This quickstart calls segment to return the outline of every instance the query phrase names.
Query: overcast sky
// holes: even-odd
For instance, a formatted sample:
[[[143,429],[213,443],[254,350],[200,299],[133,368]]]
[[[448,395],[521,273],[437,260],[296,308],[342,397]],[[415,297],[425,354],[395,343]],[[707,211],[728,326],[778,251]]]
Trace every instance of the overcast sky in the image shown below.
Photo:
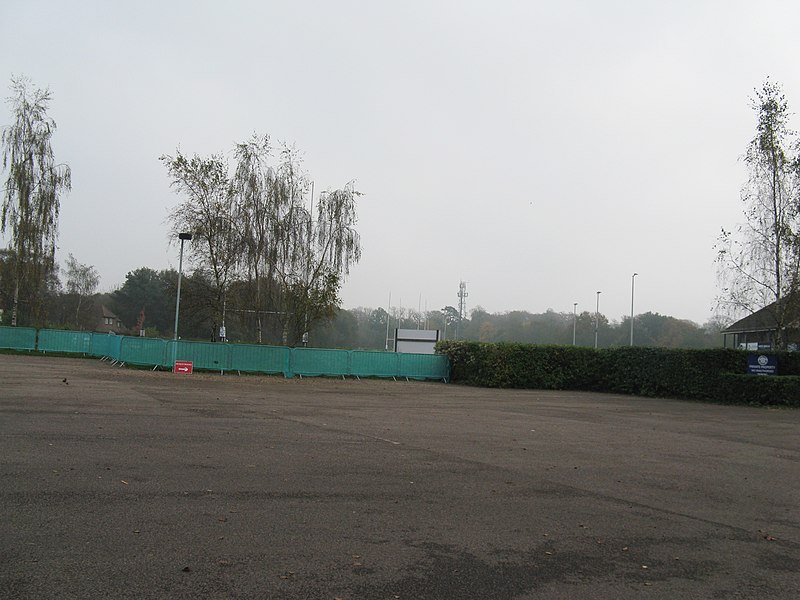
[[[0,1],[0,88],[5,98],[11,75],[24,75],[53,94],[50,113],[59,125],[53,143],[58,159],[71,165],[74,189],[62,200],[57,260],[63,264],[68,254],[100,271],[102,292],[121,286],[127,272],[142,266],[177,269],[177,247],[169,245],[167,216],[178,200],[157,157],[180,148],[185,154],[224,152],[256,131],[297,145],[318,191],[356,181],[363,256],[341,291],[345,308],[391,304],[434,309],[456,304],[459,281],[467,281],[469,311],[479,305],[491,312],[514,310],[594,311],[600,290],[600,311],[614,320],[630,313],[632,273],[636,276],[636,313],[653,311],[703,323],[710,318],[717,289],[713,247],[721,226],[731,227],[741,220],[740,189],[747,176],[740,159],[756,128],[750,98],[767,76],[783,84],[791,109],[800,111],[800,2],[676,1],[309,2]],[[8,104],[0,105],[0,126],[11,122]]]

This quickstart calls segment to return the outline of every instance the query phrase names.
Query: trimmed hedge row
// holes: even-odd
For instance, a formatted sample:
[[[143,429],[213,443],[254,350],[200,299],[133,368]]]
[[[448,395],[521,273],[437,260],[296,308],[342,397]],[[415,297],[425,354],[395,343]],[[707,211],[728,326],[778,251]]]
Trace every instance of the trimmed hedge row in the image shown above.
[[[747,352],[729,349],[714,349],[700,350],[628,347],[596,350],[589,348],[570,346],[540,346],[510,343],[488,344],[476,342],[447,341],[437,344],[437,351],[449,357],[453,382],[483,387],[595,391],[657,397],[668,397],[705,400],[725,403],[800,406],[800,353],[777,353],[780,377],[771,377],[747,375]]]

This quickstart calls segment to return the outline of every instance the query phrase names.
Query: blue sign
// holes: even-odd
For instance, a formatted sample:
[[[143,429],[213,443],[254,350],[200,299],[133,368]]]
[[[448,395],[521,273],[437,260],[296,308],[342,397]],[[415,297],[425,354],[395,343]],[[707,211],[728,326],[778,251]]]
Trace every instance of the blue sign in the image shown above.
[[[777,357],[775,355],[757,354],[748,354],[748,373],[758,375],[777,375],[778,371]]]

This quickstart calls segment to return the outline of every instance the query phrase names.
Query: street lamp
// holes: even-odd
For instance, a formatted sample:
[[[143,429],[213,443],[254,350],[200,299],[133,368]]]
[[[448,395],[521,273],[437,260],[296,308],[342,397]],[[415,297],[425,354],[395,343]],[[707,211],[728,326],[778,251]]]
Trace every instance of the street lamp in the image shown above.
[[[594,348],[597,349],[598,347],[598,340],[599,318],[599,300],[601,291],[596,291],[597,297],[596,314],[595,325],[595,337]]]
[[[192,239],[192,234],[187,232],[181,232],[178,237],[181,240],[179,266],[179,273],[177,291],[174,327],[174,341],[177,341],[178,337],[179,310],[181,289],[182,271],[182,261],[184,245],[184,241]]]
[[[634,299],[635,281],[635,277],[639,274],[635,272],[632,276],[631,291],[631,321],[630,342],[630,346],[633,347],[634,333]]]
[[[577,302],[574,303],[573,324],[573,340],[572,345],[575,346],[576,344],[576,322],[577,306]]]

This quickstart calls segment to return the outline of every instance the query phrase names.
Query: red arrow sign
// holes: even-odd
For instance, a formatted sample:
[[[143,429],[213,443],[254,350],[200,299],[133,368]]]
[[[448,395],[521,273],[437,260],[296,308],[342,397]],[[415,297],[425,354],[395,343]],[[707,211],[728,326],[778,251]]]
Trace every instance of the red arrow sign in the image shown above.
[[[173,371],[173,373],[178,373],[191,374],[193,371],[193,363],[190,361],[175,361]]]

